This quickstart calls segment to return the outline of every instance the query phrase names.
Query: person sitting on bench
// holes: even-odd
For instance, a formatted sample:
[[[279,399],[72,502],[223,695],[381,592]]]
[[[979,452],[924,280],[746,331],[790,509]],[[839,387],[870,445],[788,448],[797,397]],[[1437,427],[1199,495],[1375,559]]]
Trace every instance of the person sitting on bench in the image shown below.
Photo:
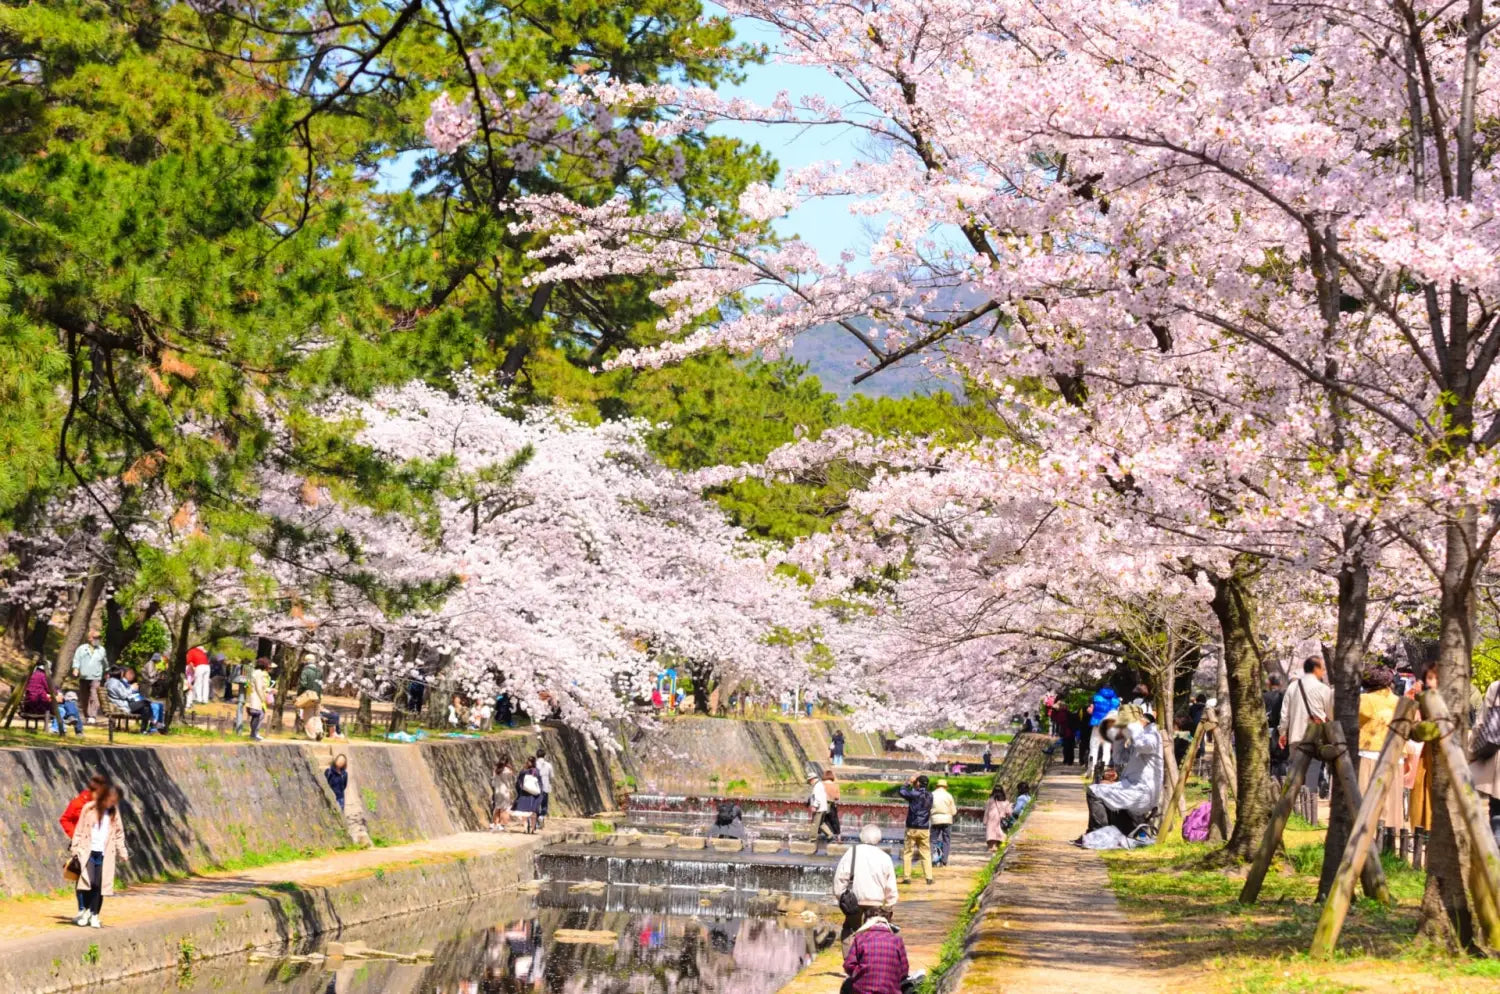
[[[1089,813],[1088,832],[1111,824],[1127,836],[1144,822],[1159,805],[1162,787],[1162,745],[1160,735],[1154,724],[1149,723],[1141,709],[1133,705],[1125,705],[1101,721],[1100,731],[1122,763],[1119,771],[1110,770],[1101,782],[1087,787],[1086,795]]]
[[[105,685],[106,697],[111,707],[141,719],[143,732],[154,726],[152,703],[123,679],[123,671],[118,667],[111,669]],[[155,730],[160,730],[158,725]]]

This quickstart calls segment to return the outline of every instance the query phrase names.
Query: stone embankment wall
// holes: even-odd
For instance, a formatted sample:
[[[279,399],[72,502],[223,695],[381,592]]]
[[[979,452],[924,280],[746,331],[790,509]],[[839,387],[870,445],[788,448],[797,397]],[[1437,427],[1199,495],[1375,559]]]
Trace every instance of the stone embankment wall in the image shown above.
[[[348,754],[351,776],[348,801],[352,811],[361,808],[370,837],[387,843],[415,841],[487,826],[491,772],[502,755],[516,761],[544,743],[557,768],[552,811],[565,815],[591,815],[613,806],[608,759],[595,745],[573,731],[546,727],[538,736],[518,734],[471,740],[441,740],[412,745],[356,744],[236,744],[191,746],[0,749],[0,895],[50,892],[60,887],[65,838],[56,819],[96,769],[109,773],[122,788],[131,861],[121,872],[125,882],[200,871],[293,852],[327,850],[354,844],[321,773],[335,751]]]
[[[175,978],[187,987],[200,962],[264,946],[289,946],[294,950],[308,948],[316,936],[419,911],[486,900],[500,902],[533,876],[533,856],[544,840],[539,836],[520,847],[476,859],[399,866],[324,886],[283,885],[237,896],[233,903],[212,903],[119,930],[63,929],[9,945],[0,967],[0,989],[19,994],[56,994],[161,971],[176,971],[177,977],[162,976],[160,987],[170,989]],[[432,938],[407,924],[379,947],[411,953]],[[264,978],[257,969],[237,960],[228,975],[244,983],[224,990],[264,990]],[[319,993],[327,987],[327,977],[319,971]]]
[[[857,732],[844,722],[835,720],[747,721],[702,717],[664,718],[657,727],[633,729],[628,736],[623,762],[627,773],[636,778],[636,788],[644,792],[678,794],[720,793],[731,781],[742,780],[751,787],[802,783],[809,763],[826,765],[831,737],[836,728],[844,728],[847,758],[854,763],[861,756],[881,756],[883,749],[879,734]]]

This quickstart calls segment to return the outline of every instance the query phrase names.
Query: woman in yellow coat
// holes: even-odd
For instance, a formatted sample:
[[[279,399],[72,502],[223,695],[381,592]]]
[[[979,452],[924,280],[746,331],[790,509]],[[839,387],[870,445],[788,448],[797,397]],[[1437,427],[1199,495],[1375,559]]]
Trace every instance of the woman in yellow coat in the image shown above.
[[[127,861],[128,857],[118,804],[119,789],[111,786],[95,800],[84,805],[72,838],[70,853],[78,859],[80,869],[77,890],[85,893],[84,908],[75,920],[78,926],[101,927],[100,915],[103,898],[112,896],[117,862]]]

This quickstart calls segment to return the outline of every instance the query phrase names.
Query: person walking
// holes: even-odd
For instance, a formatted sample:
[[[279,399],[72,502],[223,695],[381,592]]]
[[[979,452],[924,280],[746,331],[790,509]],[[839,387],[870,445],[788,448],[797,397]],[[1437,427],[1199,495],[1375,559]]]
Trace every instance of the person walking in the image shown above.
[[[88,640],[75,650],[71,667],[72,676],[78,679],[80,704],[84,721],[91,724],[100,712],[98,697],[98,691],[104,680],[107,660],[105,650],[99,641],[99,633],[95,630],[89,632]]]
[[[932,802],[930,821],[930,839],[933,865],[947,867],[950,852],[952,825],[957,813],[957,805],[955,799],[948,789],[948,780],[939,779],[932,793]]]
[[[516,776],[513,768],[508,759],[502,758],[496,764],[492,773],[491,794],[492,831],[506,831],[509,826],[512,808],[516,799],[515,784]]]
[[[537,822],[538,828],[543,826],[546,818],[550,812],[550,798],[553,788],[555,769],[551,761],[547,759],[545,747],[539,746],[536,754],[535,765],[540,782],[541,792],[538,803],[538,815]]]
[[[832,766],[839,767],[844,765],[846,741],[843,729],[836,729],[832,735],[830,746],[830,755]]]
[[[819,846],[825,841],[825,837],[832,838],[833,832],[827,821],[829,803],[826,789],[820,776],[816,774],[810,774],[807,781],[810,787],[809,807],[811,811],[812,841]]]
[[[345,811],[345,795],[348,784],[348,763],[347,758],[344,754],[340,754],[335,757],[330,765],[324,772],[325,779],[333,793],[341,812]]]
[[[103,773],[96,772],[91,778],[87,786],[68,803],[59,819],[59,823],[65,836],[69,841],[70,846],[85,805],[102,799],[112,782],[109,776]],[[75,889],[77,904],[77,911],[80,916],[88,912],[89,907],[87,895],[84,891]]]
[[[1012,815],[1012,806],[1008,800],[1004,786],[996,783],[985,806],[984,817],[985,833],[987,848],[990,853],[995,853],[1006,840],[1005,824]]]
[[[915,777],[900,788],[898,793],[907,803],[908,808],[905,823],[905,835],[903,845],[903,866],[906,879],[911,880],[913,855],[920,859],[927,885],[933,885],[932,856],[930,842],[932,795],[928,788],[928,777],[924,774]]]
[[[888,918],[899,899],[893,860],[881,846],[883,831],[879,825],[867,824],[861,830],[858,841],[845,852],[836,866],[832,889],[833,894],[845,916],[839,940],[845,942],[871,917],[878,915]]]
[[[246,690],[246,711],[249,717],[250,727],[250,737],[252,741],[263,741],[259,729],[271,697],[269,672],[270,660],[265,657],[259,657],[255,661]]]
[[[120,797],[117,786],[107,785],[99,796],[83,805],[72,838],[70,853],[79,863],[79,875],[76,890],[85,894],[85,904],[75,920],[76,925],[100,928],[103,899],[112,896],[117,864],[128,861],[129,856],[118,806]]]
[[[1283,719],[1279,739],[1280,745],[1290,753],[1303,741],[1311,727],[1326,722],[1332,705],[1333,691],[1324,680],[1325,669],[1322,659],[1310,656],[1304,662],[1302,675],[1288,689],[1283,706]],[[1323,762],[1315,756],[1308,767],[1305,783],[1310,790],[1320,794]]]
[[[1376,768],[1376,762],[1387,738],[1399,699],[1391,688],[1394,678],[1394,669],[1377,665],[1366,668],[1361,677],[1363,691],[1359,700],[1358,780],[1362,797],[1368,789]],[[1386,828],[1399,829],[1405,826],[1404,791],[1400,786],[1393,785],[1386,795],[1379,818]]]
[[[526,828],[526,834],[532,834],[536,831],[542,786],[539,772],[535,762],[535,757],[530,757],[517,779],[516,788],[516,811],[522,815]]]
[[[1483,696],[1483,702],[1472,733],[1468,757],[1476,792],[1487,801],[1489,822],[1492,833],[1500,843],[1500,680],[1490,683]],[[1401,795],[1397,789],[1394,794]]]
[[[839,807],[841,798],[840,787],[832,770],[823,770],[822,779],[824,788],[828,801],[828,813],[825,820],[827,825],[831,828],[833,840],[837,842],[842,840],[841,823]]]

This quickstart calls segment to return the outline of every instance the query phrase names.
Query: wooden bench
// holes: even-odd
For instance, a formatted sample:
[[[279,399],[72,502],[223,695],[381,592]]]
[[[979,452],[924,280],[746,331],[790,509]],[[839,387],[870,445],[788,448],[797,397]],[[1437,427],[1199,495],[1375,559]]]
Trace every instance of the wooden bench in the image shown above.
[[[106,702],[103,707],[102,714],[106,721],[108,741],[113,744],[117,724],[123,731],[129,731],[131,722],[138,722],[140,726],[139,731],[144,732],[150,721],[150,712],[143,716],[122,710]]]
[[[51,716],[49,712],[28,712],[22,711],[18,713],[23,723],[23,728],[28,731],[45,731],[48,721]]]

